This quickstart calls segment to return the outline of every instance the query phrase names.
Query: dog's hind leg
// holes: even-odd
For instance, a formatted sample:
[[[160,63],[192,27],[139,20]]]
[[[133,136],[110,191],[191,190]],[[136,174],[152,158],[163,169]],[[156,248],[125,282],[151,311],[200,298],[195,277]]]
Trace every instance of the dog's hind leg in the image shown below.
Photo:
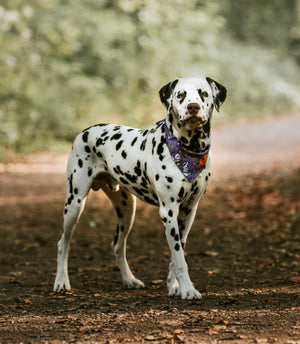
[[[135,215],[136,203],[136,198],[128,191],[124,188],[120,186],[119,191],[112,191],[109,187],[103,186],[103,190],[110,199],[116,211],[118,219],[117,227],[115,236],[112,245],[117,263],[120,269],[122,280],[124,285],[129,288],[139,288],[144,287],[144,283],[141,281],[135,278],[128,265],[126,257],[126,246],[127,238],[131,230],[133,223]]]
[[[72,159],[69,159],[66,184],[67,188],[67,194],[64,212],[64,222],[63,226],[64,230],[62,235],[58,243],[57,264],[57,272],[54,287],[54,291],[69,290],[71,289],[68,274],[68,257],[70,246],[70,241],[74,230],[81,214],[84,208],[86,197],[90,188],[90,183],[85,184],[81,182],[84,180],[84,173],[77,171],[77,174],[72,167]]]

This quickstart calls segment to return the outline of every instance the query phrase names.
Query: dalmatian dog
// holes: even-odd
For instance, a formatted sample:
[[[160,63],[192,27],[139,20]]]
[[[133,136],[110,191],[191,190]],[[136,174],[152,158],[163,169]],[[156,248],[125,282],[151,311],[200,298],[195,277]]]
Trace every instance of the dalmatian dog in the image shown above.
[[[146,202],[159,207],[159,212],[164,228],[171,255],[167,280],[168,292],[170,296],[179,296],[183,299],[200,299],[201,295],[191,281],[184,255],[184,250],[188,234],[194,219],[199,200],[206,190],[210,176],[210,164],[209,157],[211,117],[214,107],[218,111],[226,96],[226,88],[210,78],[201,77],[197,78],[178,78],[162,87],[159,93],[161,101],[167,110],[166,118],[151,128],[145,130],[114,124],[97,124],[83,131],[76,137],[68,160],[66,185],[67,193],[64,211],[64,231],[58,243],[57,268],[54,291],[71,290],[68,274],[68,258],[71,237],[85,204],[86,197],[90,189],[97,190],[102,189],[112,202],[118,219],[115,236],[112,245],[124,285],[129,288],[142,288],[145,284],[134,276],[128,265],[126,257],[126,241],[134,220],[137,197]]]

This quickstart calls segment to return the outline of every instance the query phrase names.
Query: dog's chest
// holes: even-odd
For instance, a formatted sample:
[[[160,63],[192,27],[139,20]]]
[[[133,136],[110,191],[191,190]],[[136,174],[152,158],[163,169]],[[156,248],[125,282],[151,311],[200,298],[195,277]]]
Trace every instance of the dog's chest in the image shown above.
[[[97,153],[95,157],[98,164],[104,167],[105,171],[109,173],[113,178],[135,195],[144,201],[151,204],[159,205],[159,199],[166,198],[177,201],[181,203],[189,203],[203,194],[208,183],[209,175],[209,162],[208,160],[205,168],[193,182],[189,182],[181,170],[176,165],[170,154],[162,127],[155,130],[148,129],[144,130],[122,126],[107,125],[99,130],[93,130],[94,145]]]

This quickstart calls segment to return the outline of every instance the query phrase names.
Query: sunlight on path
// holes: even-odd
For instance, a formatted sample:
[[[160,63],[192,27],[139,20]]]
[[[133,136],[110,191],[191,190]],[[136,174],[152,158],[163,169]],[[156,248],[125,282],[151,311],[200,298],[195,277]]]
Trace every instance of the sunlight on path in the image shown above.
[[[227,124],[220,128],[212,128],[212,140],[211,159],[213,178],[221,179],[249,174],[258,173],[276,170],[283,170],[300,167],[300,115],[292,115],[290,116],[284,116],[274,117],[264,120],[258,120],[253,122],[233,124]],[[0,164],[0,173],[7,172],[20,174],[39,173],[56,174],[65,173],[67,161],[67,155],[57,155],[52,152],[46,152],[26,157],[23,162]]]
[[[278,170],[285,170],[300,167],[300,115],[284,116],[270,118],[265,120],[229,125],[213,130],[212,135],[211,163],[212,167],[213,177],[217,179],[221,179],[255,173],[270,172]]]

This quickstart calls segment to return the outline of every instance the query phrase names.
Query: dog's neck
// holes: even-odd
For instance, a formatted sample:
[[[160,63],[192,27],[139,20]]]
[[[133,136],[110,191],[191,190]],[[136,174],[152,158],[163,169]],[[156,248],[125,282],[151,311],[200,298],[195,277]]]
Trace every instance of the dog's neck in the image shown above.
[[[210,119],[206,124],[202,125],[198,122],[192,122],[190,121],[183,124],[181,123],[177,123],[174,119],[174,115],[169,112],[166,118],[166,123],[170,131],[188,150],[196,152],[202,151],[206,149],[210,145],[211,141],[210,136]]]

